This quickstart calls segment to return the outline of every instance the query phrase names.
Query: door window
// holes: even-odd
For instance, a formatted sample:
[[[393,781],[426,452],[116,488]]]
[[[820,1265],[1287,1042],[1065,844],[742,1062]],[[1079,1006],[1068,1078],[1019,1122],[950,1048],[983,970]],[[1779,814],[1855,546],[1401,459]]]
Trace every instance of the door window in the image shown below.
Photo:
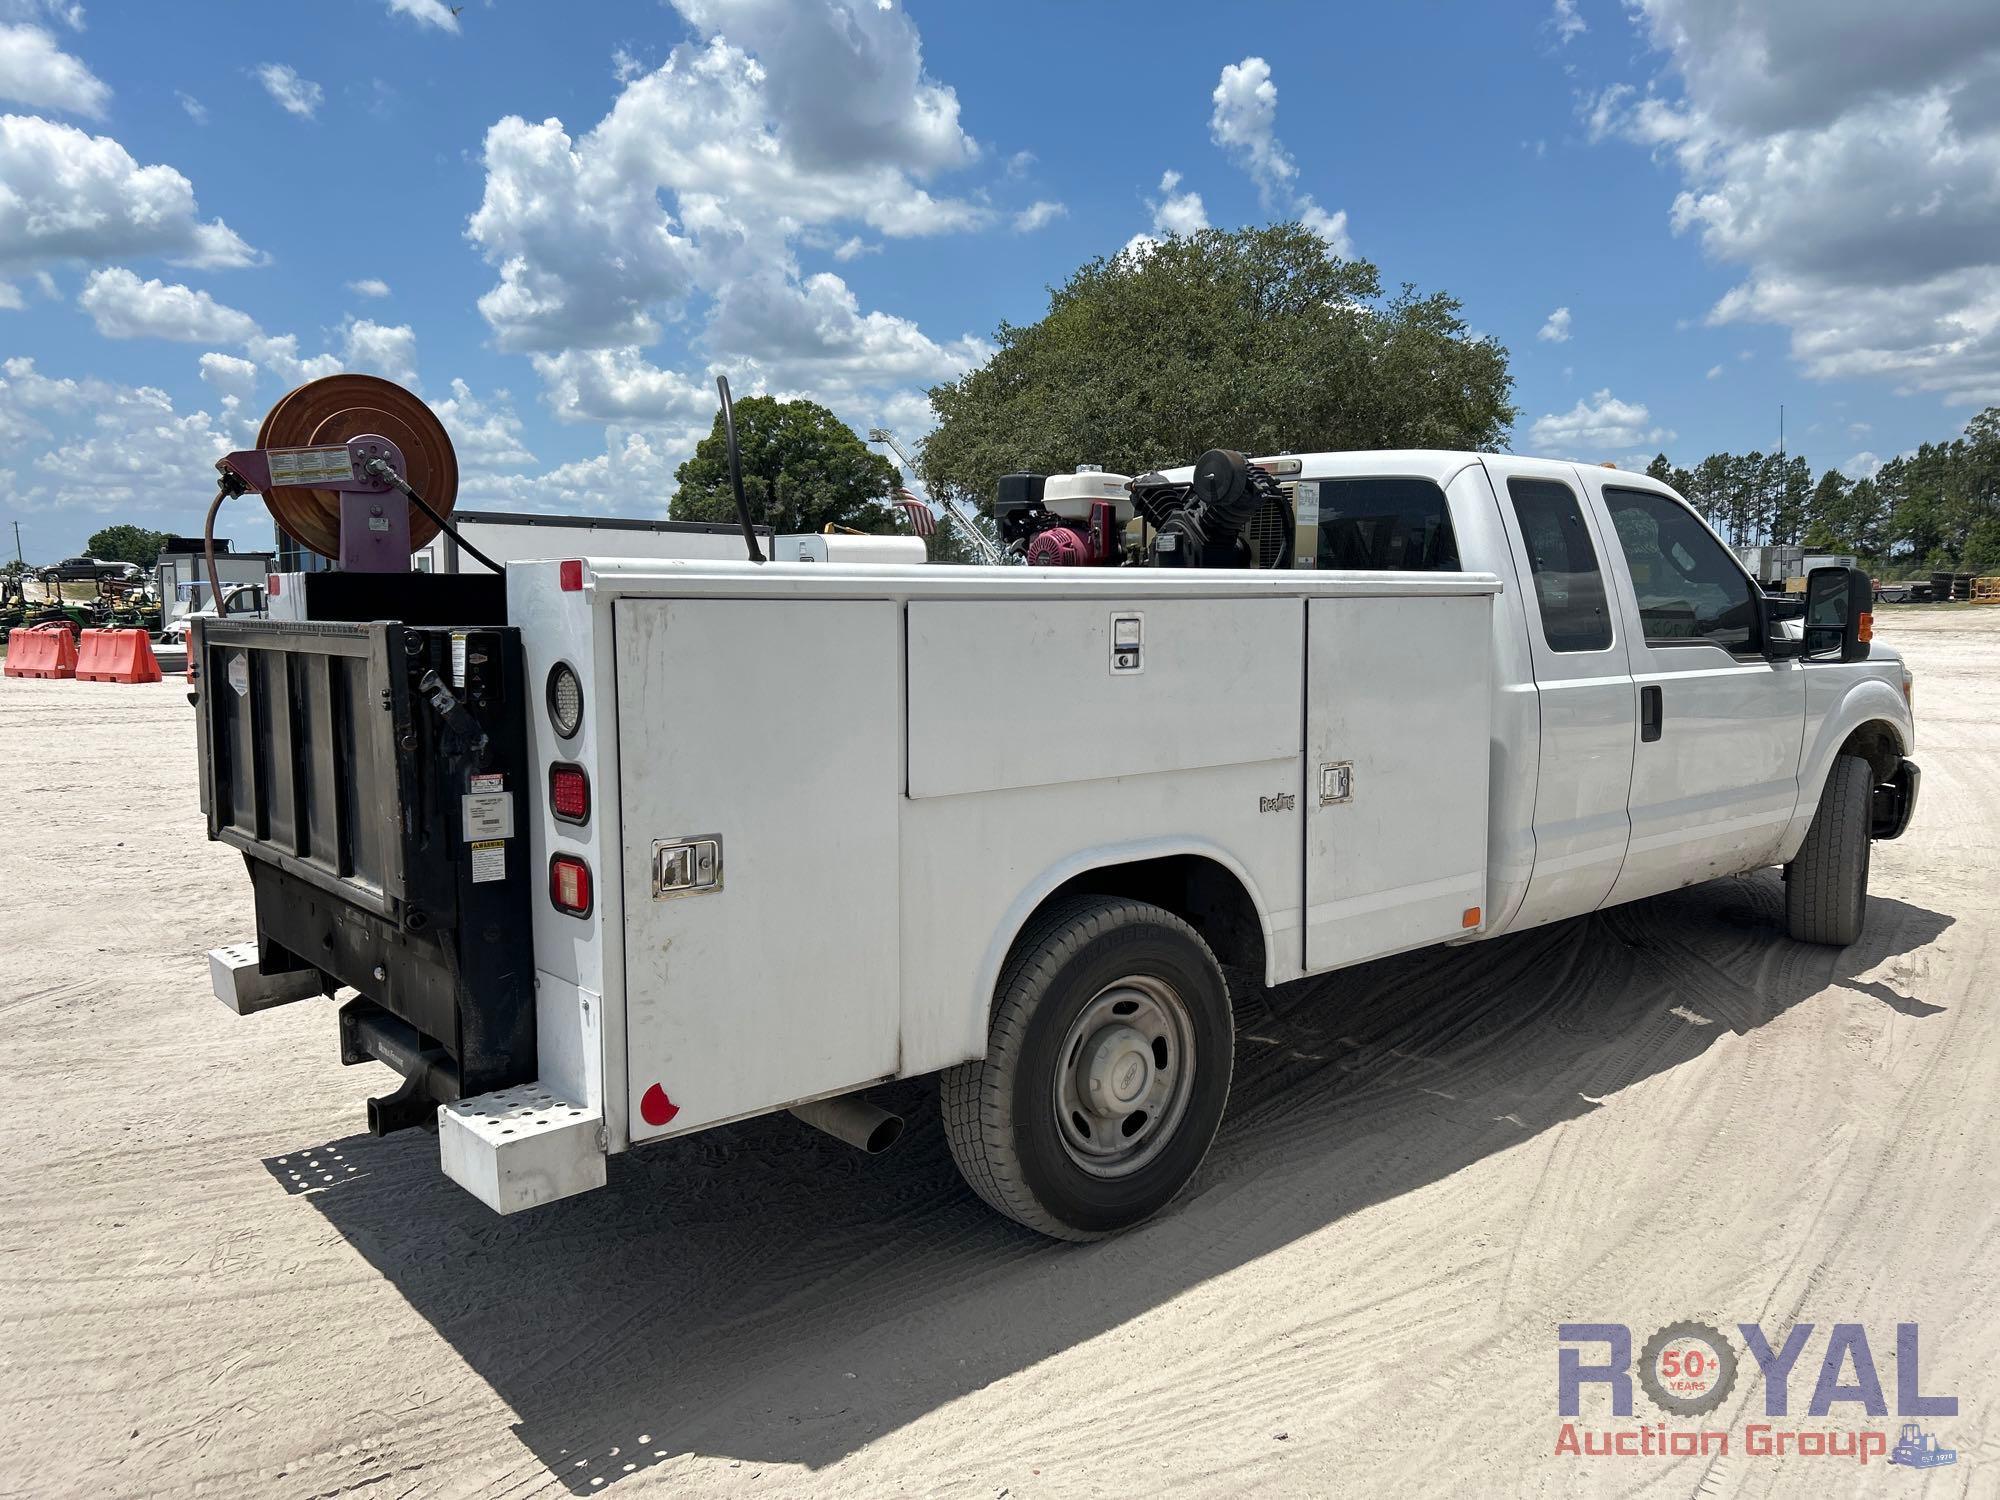
[[[1460,568],[1446,495],[1435,482],[1414,478],[1327,479],[1318,482],[1318,569],[1456,571]]]
[[[1612,629],[1600,565],[1575,492],[1559,481],[1513,477],[1508,483],[1508,491],[1527,552],[1545,636],[1551,651],[1578,652],[1607,649],[1612,643]]]
[[[1670,498],[1647,491],[1608,487],[1602,492],[1632,576],[1645,638],[1649,644],[1666,645],[1711,642],[1735,653],[1753,649],[1757,618],[1754,585],[1729,552],[1688,509]]]

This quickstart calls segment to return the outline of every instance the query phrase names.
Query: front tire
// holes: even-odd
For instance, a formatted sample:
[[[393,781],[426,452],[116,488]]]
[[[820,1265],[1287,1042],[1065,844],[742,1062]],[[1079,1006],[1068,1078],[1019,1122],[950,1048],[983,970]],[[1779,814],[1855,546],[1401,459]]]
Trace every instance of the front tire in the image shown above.
[[[952,1155],[970,1186],[997,1211],[1053,1238],[1095,1240],[1138,1224],[1163,1209],[1190,1181],[1214,1139],[1226,1105],[1233,1063],[1233,1031],[1227,986],[1213,953],[1192,926],[1163,908],[1124,898],[1080,896],[1056,902],[1026,927],[1002,971],[986,1058],[947,1070],[941,1081],[942,1112]]]
[[[1869,762],[1856,756],[1836,757],[1811,826],[1794,861],[1786,867],[1786,911],[1788,934],[1797,940],[1845,948],[1858,939],[1864,923],[1870,860],[1874,774]]]

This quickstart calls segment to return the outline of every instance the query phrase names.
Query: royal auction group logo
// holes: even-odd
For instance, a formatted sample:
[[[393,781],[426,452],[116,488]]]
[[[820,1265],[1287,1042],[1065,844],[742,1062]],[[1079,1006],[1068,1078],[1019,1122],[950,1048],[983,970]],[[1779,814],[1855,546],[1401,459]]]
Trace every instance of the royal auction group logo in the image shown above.
[[[1890,1416],[1890,1404],[1866,1327],[1857,1323],[1831,1324],[1814,1360],[1809,1354],[1818,1326],[1793,1323],[1774,1341],[1758,1323],[1734,1325],[1749,1367],[1739,1357],[1737,1343],[1716,1326],[1696,1319],[1666,1323],[1645,1340],[1634,1362],[1632,1329],[1617,1323],[1562,1324],[1558,1328],[1558,1456],[1637,1458],[1726,1455],[1734,1451],[1754,1457],[1839,1459],[1864,1465],[1877,1460],[1920,1469],[1956,1463],[1956,1450],[1941,1447],[1918,1419],[1956,1416],[1958,1398],[1922,1392],[1919,1324],[1895,1324],[1892,1375],[1898,1430],[1867,1423]],[[1764,1421],[1745,1421],[1738,1432],[1725,1425],[1674,1426],[1668,1419],[1703,1419],[1721,1410],[1747,1374],[1762,1381]],[[1663,1418],[1634,1426],[1594,1426],[1581,1422],[1587,1392],[1615,1418],[1633,1418],[1635,1385]],[[1801,1425],[1793,1416],[1792,1394],[1809,1374],[1813,1378]]]

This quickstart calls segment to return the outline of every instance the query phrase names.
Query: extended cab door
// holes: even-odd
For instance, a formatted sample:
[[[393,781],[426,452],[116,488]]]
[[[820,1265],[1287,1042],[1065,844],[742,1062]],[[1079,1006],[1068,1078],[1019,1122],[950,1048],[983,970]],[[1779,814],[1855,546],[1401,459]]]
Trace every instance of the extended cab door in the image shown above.
[[[1585,499],[1574,465],[1490,456],[1483,461],[1496,496],[1520,583],[1540,718],[1539,760],[1533,810],[1534,866],[1525,898],[1510,927],[1519,928],[1588,912],[1603,902],[1614,885],[1627,850],[1629,793],[1636,728],[1636,701],[1625,627],[1607,587],[1607,541]]]
[[[1632,669],[1640,700],[1640,733],[1631,776],[1631,844],[1610,899],[1617,903],[1771,863],[1795,807],[1804,714],[1804,674],[1795,660],[1768,660],[1763,653],[1760,590],[1737,560],[1686,503],[1662,489],[1613,470],[1583,469],[1584,481],[1619,555],[1616,577],[1621,612],[1631,634]]]

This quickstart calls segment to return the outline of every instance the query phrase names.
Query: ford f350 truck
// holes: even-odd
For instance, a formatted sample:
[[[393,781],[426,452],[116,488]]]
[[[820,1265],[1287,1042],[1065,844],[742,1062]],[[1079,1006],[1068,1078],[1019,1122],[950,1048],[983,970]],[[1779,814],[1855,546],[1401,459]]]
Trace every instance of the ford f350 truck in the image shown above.
[[[505,1213],[602,1185],[609,1155],[780,1109],[869,1147],[898,1128],[861,1093],[880,1081],[935,1074],[951,1149],[972,1189],[1004,1215],[1066,1240],[1106,1236],[1160,1211],[1191,1178],[1221,1124],[1233,1066],[1229,965],[1278,984],[1428,945],[1479,942],[1693,883],[1781,865],[1791,939],[1847,945],[1863,926],[1871,840],[1900,835],[1917,799],[1910,672],[1870,635],[1866,577],[1822,569],[1803,598],[1770,599],[1681,497],[1636,473],[1509,456],[1412,451],[1222,459],[1151,476],[1008,476],[999,516],[1027,567],[857,566],[607,558],[508,564],[502,600],[372,594],[343,620],[204,622],[199,641],[203,791],[211,835],[243,850],[256,894],[257,940],[211,955],[217,994],[243,1012],[308,994],[339,995],[343,1060],[389,1062],[404,1084],[369,1106],[373,1129],[435,1126],[445,1173]],[[1152,566],[1112,566],[1136,526]]]

